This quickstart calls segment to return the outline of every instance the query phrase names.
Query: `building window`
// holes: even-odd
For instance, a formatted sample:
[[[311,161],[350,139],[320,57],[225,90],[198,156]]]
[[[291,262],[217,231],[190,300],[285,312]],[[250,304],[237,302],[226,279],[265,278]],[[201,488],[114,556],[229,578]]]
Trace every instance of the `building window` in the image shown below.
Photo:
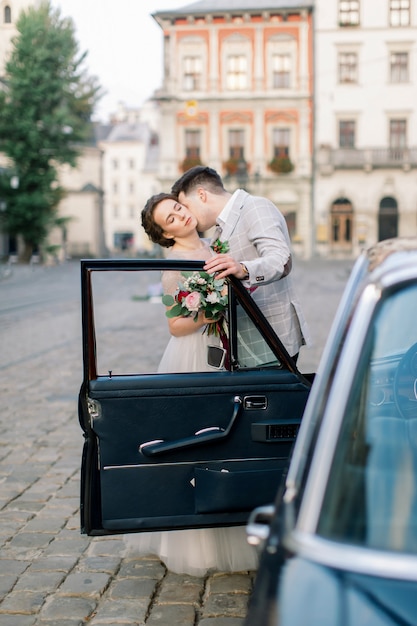
[[[407,52],[393,52],[390,56],[390,79],[391,83],[404,83],[408,82],[409,78],[409,70],[408,72],[409,65],[408,61],[409,57]]]
[[[407,122],[403,119],[394,119],[390,121],[389,134],[390,132],[389,141],[390,159],[397,162],[402,161],[404,154],[404,150],[407,146]]]
[[[273,88],[276,89],[289,88],[291,80],[291,56],[288,54],[274,54],[272,58],[273,78]]]
[[[113,169],[118,169],[118,166],[119,164],[117,159],[113,159],[112,164]]]
[[[339,148],[355,148],[355,120],[340,120],[339,123]]]
[[[113,216],[114,218],[118,218],[119,216],[119,209],[118,205],[114,205],[113,208]]]
[[[180,164],[180,169],[184,172],[193,167],[201,164],[201,160],[200,156],[201,150],[201,134],[200,130],[194,130],[186,129],[184,138],[185,144],[185,156],[183,160]]]
[[[406,120],[402,119],[396,119],[394,120],[390,120],[390,147],[395,148],[405,148],[407,144],[406,137],[406,132],[407,128]]]
[[[350,248],[352,241],[353,213],[353,208],[349,200],[346,198],[341,197],[334,202],[331,208],[331,242],[335,248]]]
[[[231,159],[244,160],[244,130],[238,129],[230,129],[229,132],[229,158]]]
[[[129,159],[129,169],[134,169],[135,165],[135,163],[134,159]]]
[[[10,6],[6,5],[4,9],[4,23],[11,23],[11,10]]]
[[[357,54],[354,52],[350,52],[348,53],[344,52],[339,54],[339,83],[357,83]]]
[[[129,208],[129,214],[130,218],[134,218],[135,216],[135,207],[132,205],[130,205]]]
[[[339,26],[355,26],[359,25],[359,0],[340,0],[339,5]]]
[[[394,238],[398,236],[398,206],[395,198],[389,196],[382,198],[379,206],[378,223],[378,241]]]
[[[113,193],[116,194],[118,193],[118,184],[119,183],[115,182],[113,184]]]
[[[183,89],[186,91],[201,90],[202,63],[200,57],[190,56],[186,56],[183,61]]]
[[[408,26],[410,23],[410,0],[390,0],[390,25],[395,27],[400,26]]]
[[[274,128],[273,131],[273,157],[290,157],[290,129],[286,128]]]
[[[227,79],[226,81],[227,89],[232,90],[240,90],[247,89],[248,85],[247,58],[243,55],[232,55],[227,58]]]
[[[130,182],[129,185],[129,193],[132,194],[133,194],[135,190],[135,186],[133,182]]]
[[[200,157],[201,135],[200,130],[185,130],[185,154],[187,158],[192,158],[199,159]]]

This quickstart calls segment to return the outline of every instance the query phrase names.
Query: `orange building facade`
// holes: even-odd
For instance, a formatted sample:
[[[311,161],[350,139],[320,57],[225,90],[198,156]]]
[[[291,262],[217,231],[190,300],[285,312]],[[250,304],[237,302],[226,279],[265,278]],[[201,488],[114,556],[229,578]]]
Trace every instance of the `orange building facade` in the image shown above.
[[[153,15],[163,31],[164,41],[164,75],[162,88],[154,95],[161,113],[159,178],[163,189],[169,189],[173,181],[190,166],[201,163],[215,168],[223,177],[227,188],[232,191],[237,187],[242,187],[255,194],[269,197],[285,215],[296,251],[305,257],[311,256],[313,225],[312,194],[313,116],[313,36],[312,1],[296,6],[294,2],[259,2],[225,0],[220,11],[217,2],[202,0],[179,10],[158,12]]]

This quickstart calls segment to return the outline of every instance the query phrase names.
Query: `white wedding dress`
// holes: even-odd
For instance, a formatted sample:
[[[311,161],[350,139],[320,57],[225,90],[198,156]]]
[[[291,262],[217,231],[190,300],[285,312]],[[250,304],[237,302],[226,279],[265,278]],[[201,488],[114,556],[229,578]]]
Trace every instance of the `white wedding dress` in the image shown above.
[[[258,560],[255,548],[247,543],[245,527],[240,526],[140,533],[125,535],[125,542],[130,556],[144,556],[148,554],[157,555],[171,572],[203,577],[209,569],[226,572],[248,571],[257,569]],[[220,338],[202,333],[203,329],[198,329],[195,333],[182,337],[171,337],[160,363],[158,372],[214,371],[207,363],[207,345],[221,345]],[[205,240],[204,248],[190,252],[173,252],[168,258],[207,260],[213,253]],[[164,293],[175,293],[180,277],[180,272],[164,272],[162,279]]]
[[[180,337],[171,336],[158,367],[158,373],[177,372],[190,372],[213,371],[215,370],[207,364],[207,347],[210,345],[221,346],[221,341],[218,336],[210,335],[205,332],[203,327],[188,335]],[[170,253],[166,258],[179,259],[207,260],[213,253],[207,241],[203,240],[204,247],[200,249],[191,251],[178,251]],[[174,295],[181,279],[181,273],[176,271],[165,271],[162,276],[162,285],[164,294]]]

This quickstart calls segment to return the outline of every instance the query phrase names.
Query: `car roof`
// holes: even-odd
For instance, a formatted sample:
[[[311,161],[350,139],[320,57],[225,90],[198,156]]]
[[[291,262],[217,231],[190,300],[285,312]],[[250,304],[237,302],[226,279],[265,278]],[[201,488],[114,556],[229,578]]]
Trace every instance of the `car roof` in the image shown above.
[[[392,255],[399,252],[417,252],[417,237],[401,237],[384,240],[371,247],[366,251],[366,255],[369,262],[369,271],[372,271],[382,265],[386,259]]]

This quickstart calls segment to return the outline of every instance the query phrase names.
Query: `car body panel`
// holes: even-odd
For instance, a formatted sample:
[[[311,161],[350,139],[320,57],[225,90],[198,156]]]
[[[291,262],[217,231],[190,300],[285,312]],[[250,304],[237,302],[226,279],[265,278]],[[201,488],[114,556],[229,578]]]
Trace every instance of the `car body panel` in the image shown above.
[[[363,253],[354,266],[329,335],[306,408],[286,479],[276,499],[268,537],[263,543],[259,568],[245,626],[326,626],[416,624],[417,567],[417,440],[414,434],[417,422],[417,329],[415,314],[417,307],[417,239],[409,238],[383,242]]]

